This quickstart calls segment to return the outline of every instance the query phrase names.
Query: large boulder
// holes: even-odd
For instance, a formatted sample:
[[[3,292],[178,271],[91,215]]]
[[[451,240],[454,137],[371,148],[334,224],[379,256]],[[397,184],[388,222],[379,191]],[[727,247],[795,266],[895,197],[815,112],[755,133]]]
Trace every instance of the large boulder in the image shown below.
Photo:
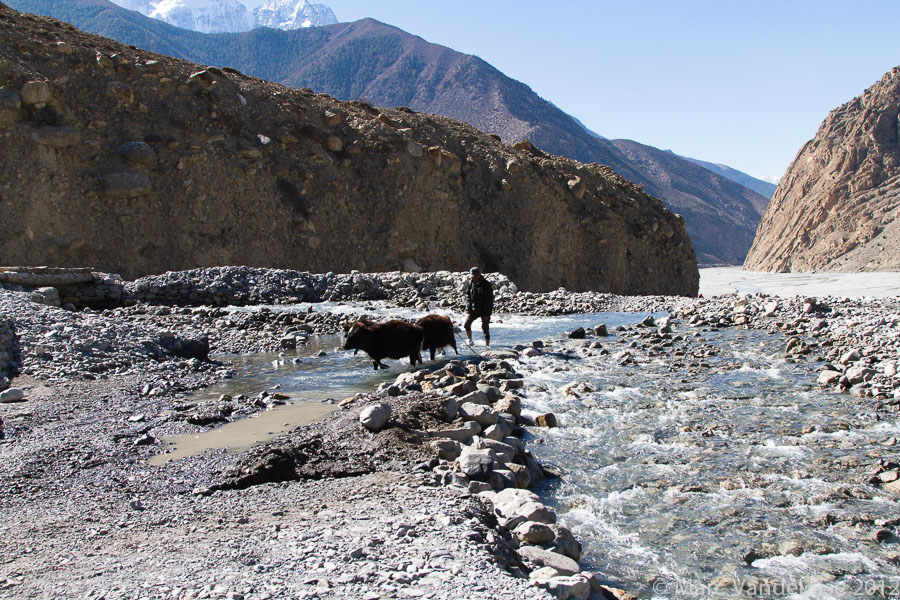
[[[377,432],[383,429],[389,421],[391,414],[391,407],[386,403],[380,403],[366,407],[360,412],[359,419],[361,425],[370,431]]]

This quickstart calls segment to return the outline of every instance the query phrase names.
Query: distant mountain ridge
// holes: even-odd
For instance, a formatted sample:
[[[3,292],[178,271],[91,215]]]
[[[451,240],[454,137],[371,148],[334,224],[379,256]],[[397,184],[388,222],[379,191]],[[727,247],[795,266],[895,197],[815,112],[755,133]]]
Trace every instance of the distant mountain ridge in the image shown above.
[[[267,0],[251,12],[241,0],[111,0],[112,3],[178,27],[204,33],[225,33],[246,32],[258,27],[267,27],[286,30],[333,24],[339,22],[330,8],[322,4],[310,4],[305,0]]]
[[[610,141],[586,129],[579,121],[536,94],[526,85],[508,77],[478,57],[457,52],[371,19],[294,31],[259,29],[244,33],[208,35],[183,30],[125,11],[104,0],[76,0],[61,6],[50,0],[10,0],[9,5],[19,10],[53,16],[84,29],[143,48],[205,64],[232,66],[247,74],[299,88],[307,87],[345,100],[362,98],[378,106],[407,106],[417,111],[444,115],[470,123],[481,130],[499,135],[506,144],[526,139],[548,153],[611,166],[623,177],[644,185],[647,191],[684,216],[700,264],[741,264],[751,243],[766,199],[744,186],[668,152],[626,140]]]
[[[765,198],[770,199],[776,190],[777,185],[767,181],[756,178],[748,174],[723,164],[714,163],[680,155],[677,155],[683,158],[731,180],[754,191]],[[761,214],[765,211],[766,203],[757,207]]]

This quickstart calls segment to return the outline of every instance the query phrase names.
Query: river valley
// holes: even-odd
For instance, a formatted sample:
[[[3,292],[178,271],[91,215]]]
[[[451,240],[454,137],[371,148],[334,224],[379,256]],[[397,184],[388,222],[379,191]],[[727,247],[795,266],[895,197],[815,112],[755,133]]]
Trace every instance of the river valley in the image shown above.
[[[729,296],[703,301],[669,298],[597,299],[620,312],[565,313],[569,295],[543,297],[557,316],[498,313],[492,325],[495,347],[523,379],[518,393],[526,419],[553,412],[558,427],[525,427],[523,440],[536,458],[562,475],[533,488],[582,544],[580,568],[598,573],[607,597],[670,598],[894,598],[900,581],[897,505],[898,449],[896,360],[900,313],[894,301]],[[393,446],[375,447],[372,464],[352,478],[337,469],[308,479],[208,493],[242,462],[247,447],[288,442],[312,420],[326,428],[351,416],[338,406],[344,398],[388,393],[396,377],[418,371],[399,360],[377,374],[365,357],[340,349],[340,335],[312,335],[299,349],[234,356],[213,353],[214,364],[166,361],[155,367],[121,365],[95,381],[51,383],[54,359],[33,360],[33,335],[64,362],[69,359],[42,330],[49,315],[68,323],[70,313],[22,304],[13,293],[5,296],[7,314],[16,316],[26,374],[12,381],[25,389],[26,402],[0,405],[4,428],[3,532],[31,542],[4,549],[0,596],[47,595],[58,589],[93,597],[137,597],[143,587],[150,597],[409,597],[456,598],[468,577],[482,582],[468,597],[544,597],[526,578],[508,577],[508,532],[479,513],[477,498],[453,479],[412,468],[423,454]],[[342,301],[314,306],[317,312],[348,316],[414,317],[423,309],[382,303]],[[448,361],[480,361],[485,350],[476,331],[474,346],[424,364],[430,371],[452,366]],[[306,305],[239,309],[272,320],[309,313]],[[282,335],[281,327],[248,331],[244,343],[264,349],[266,336]],[[150,322],[165,328],[180,312],[140,320],[145,336]],[[125,316],[82,316],[76,338],[104,319]],[[40,506],[47,516],[35,522],[16,517]],[[397,537],[375,534],[361,522],[402,533]],[[430,309],[460,319],[460,313],[434,305]],[[204,417],[224,402],[230,410]],[[418,531],[412,546],[404,532]]]

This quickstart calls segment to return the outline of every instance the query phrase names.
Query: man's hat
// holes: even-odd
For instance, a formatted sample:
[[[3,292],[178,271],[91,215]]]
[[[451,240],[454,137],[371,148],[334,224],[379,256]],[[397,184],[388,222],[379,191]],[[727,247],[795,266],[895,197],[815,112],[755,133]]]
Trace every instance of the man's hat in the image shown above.
[[[472,267],[470,270],[470,274],[473,276],[479,275],[480,273],[480,269],[477,267]]]

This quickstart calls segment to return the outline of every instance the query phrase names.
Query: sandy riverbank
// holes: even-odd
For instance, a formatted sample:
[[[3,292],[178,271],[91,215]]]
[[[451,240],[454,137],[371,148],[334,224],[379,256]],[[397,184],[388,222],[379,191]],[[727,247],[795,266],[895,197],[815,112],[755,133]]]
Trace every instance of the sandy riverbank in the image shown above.
[[[874,298],[882,298],[900,295],[900,273],[893,272],[841,273],[767,273],[742,271],[740,267],[700,268],[700,293],[705,297],[717,296],[736,292],[740,294],[752,294],[757,292],[784,297],[799,295],[814,296],[828,295],[853,298],[869,297]]]

